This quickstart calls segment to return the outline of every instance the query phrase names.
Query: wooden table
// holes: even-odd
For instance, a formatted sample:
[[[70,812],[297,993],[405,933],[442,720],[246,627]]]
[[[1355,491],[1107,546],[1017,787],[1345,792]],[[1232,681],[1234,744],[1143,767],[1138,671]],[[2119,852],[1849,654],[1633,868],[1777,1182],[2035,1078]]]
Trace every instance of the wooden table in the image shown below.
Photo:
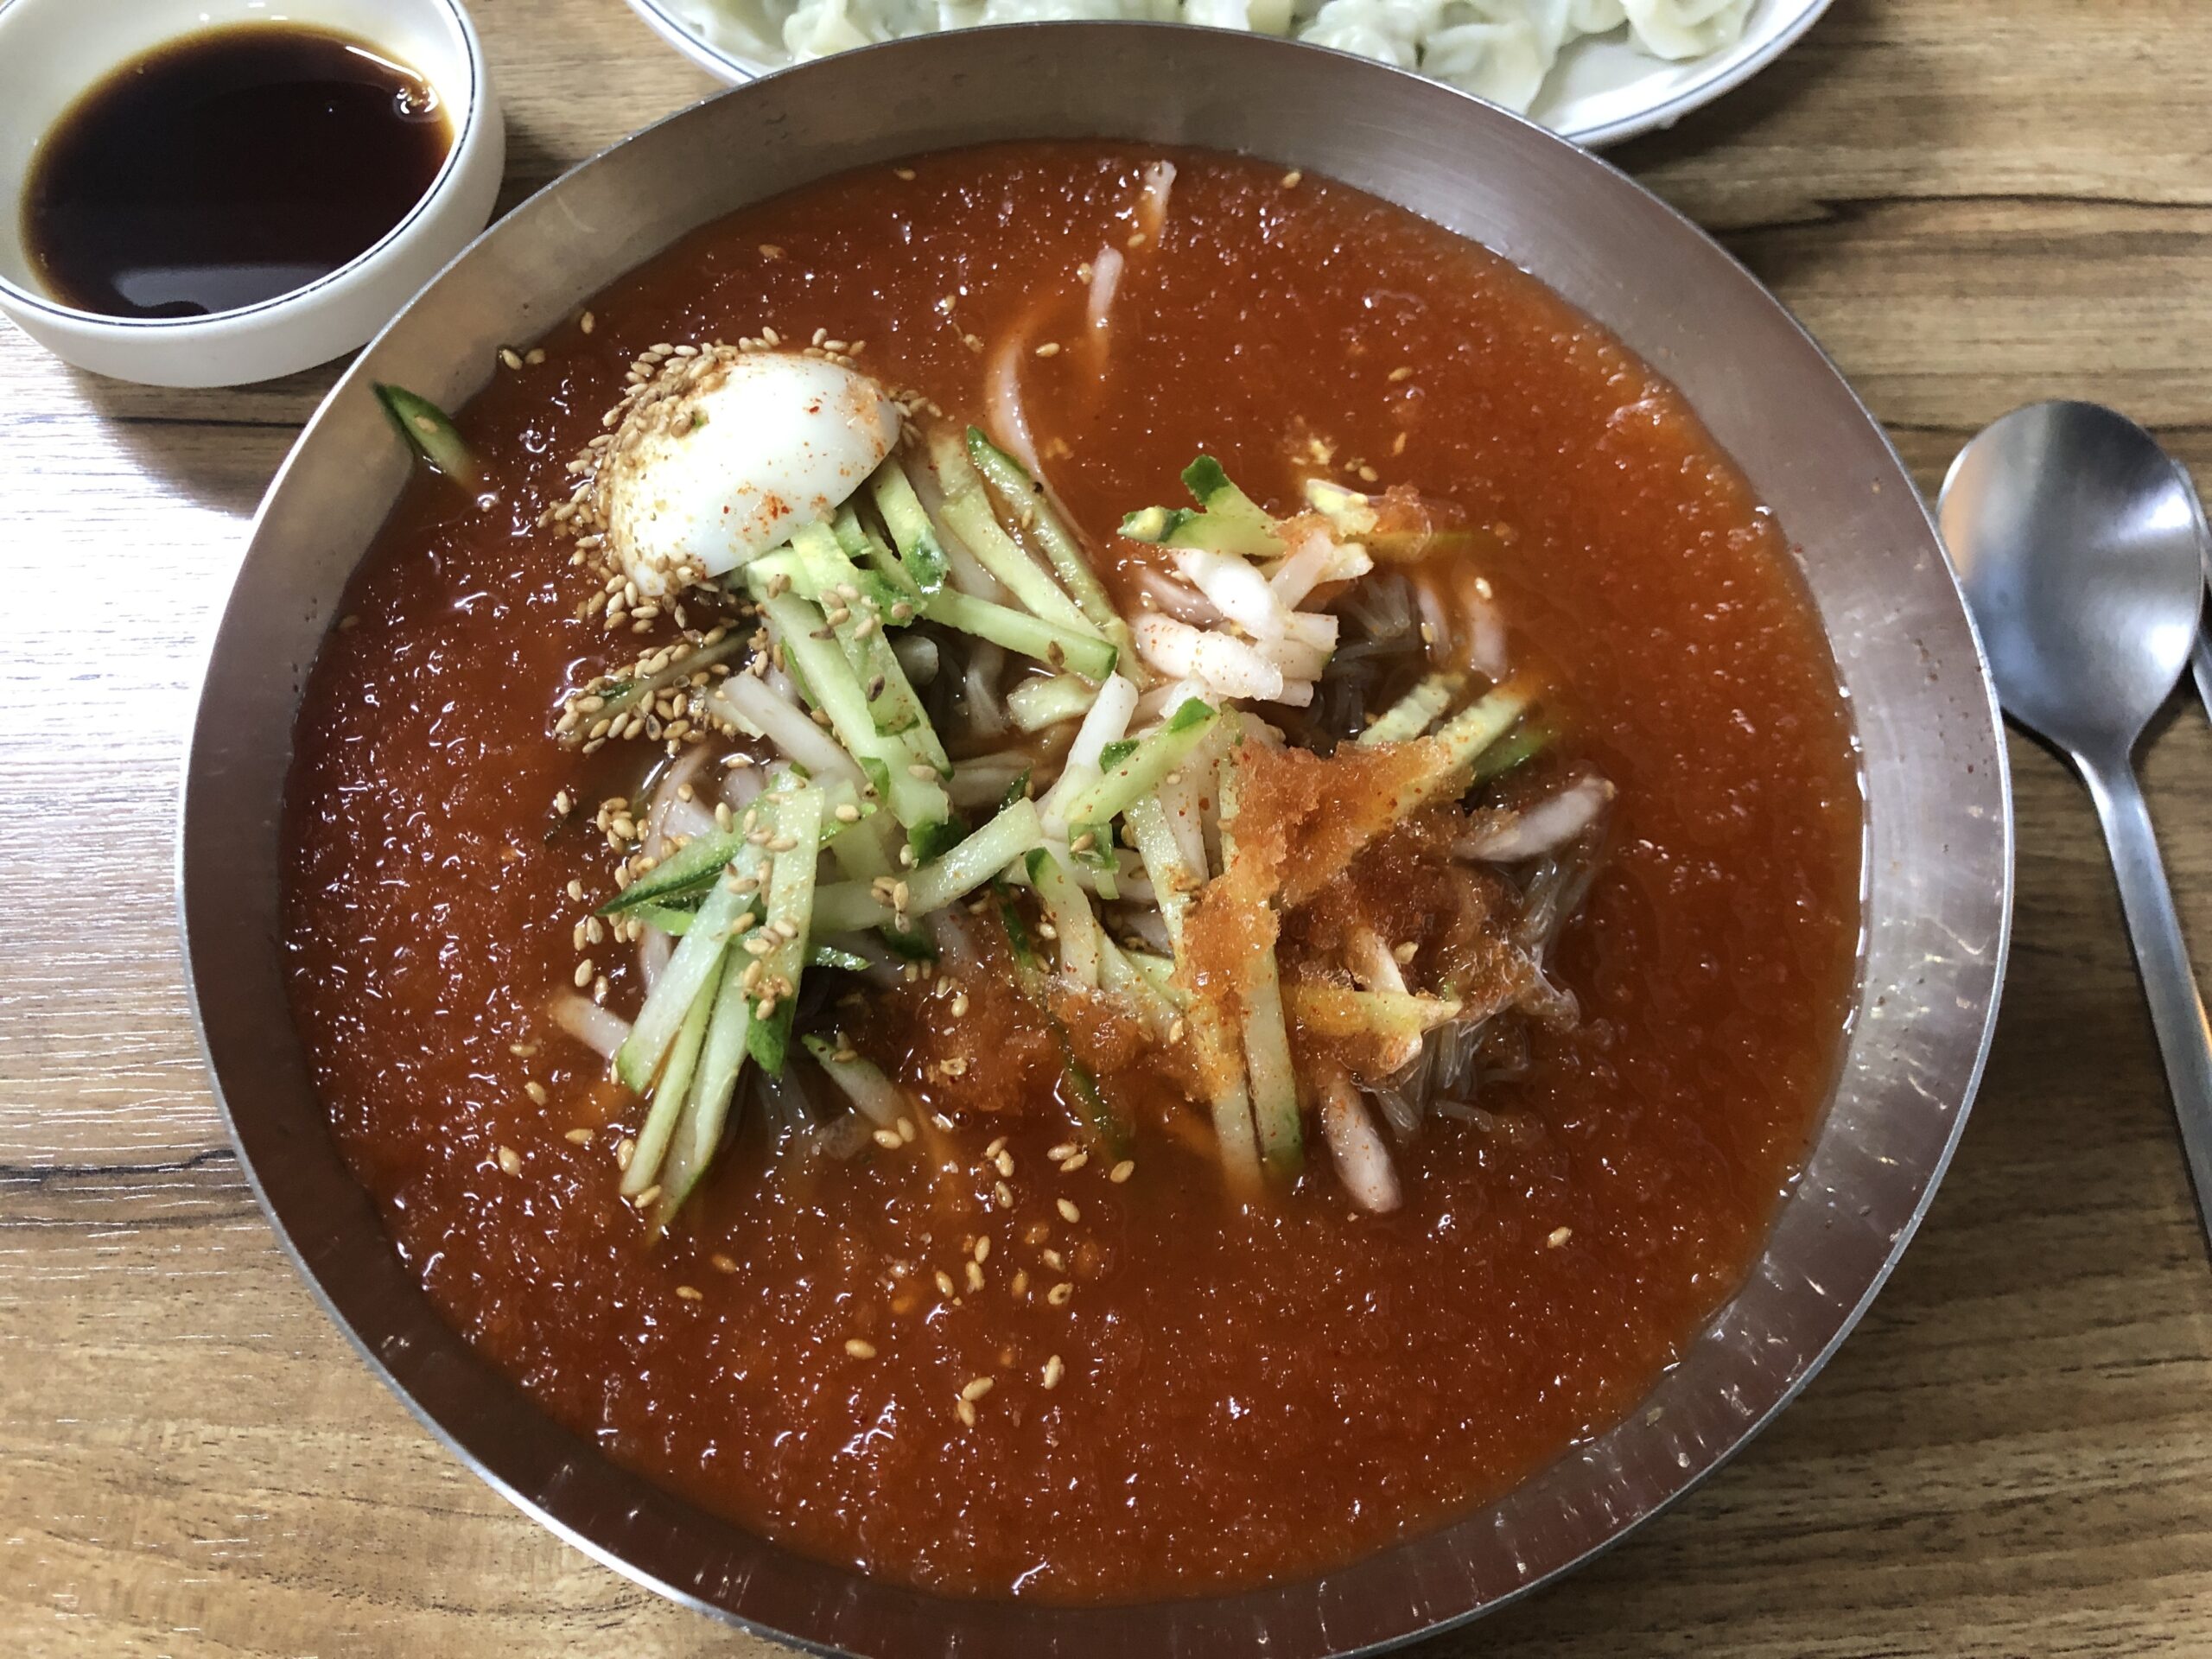
[[[0,798],[18,815],[0,853],[0,1650],[11,1655],[656,1655],[767,1651],[639,1591],[521,1517],[434,1442],[355,1359],[276,1249],[219,1127],[187,1017],[172,915],[171,833],[179,756],[202,644],[257,498],[334,371],[232,391],[174,392],[112,384],[67,371],[11,331],[0,333],[0,565],[18,597],[1,667]],[[2020,884],[2012,972],[1990,1075],[1952,1173],[1902,1269],[1847,1350],[1772,1430],[1693,1497],[1572,1582],[1427,1651],[1435,1656],[2081,1654],[2212,1650],[2212,1284],[2101,849],[2082,791],[2035,744],[2016,739]],[[2066,393],[2125,406],[2212,477],[2212,11],[2198,0],[1840,0],[1802,47],[1745,90],[1619,159],[1726,238],[1833,351],[1929,486],[1968,432],[2018,402]],[[509,110],[511,201],[614,137],[711,89],[613,0],[478,0],[476,10]],[[2148,760],[2153,808],[2202,957],[2212,960],[2212,733],[2183,704]]]

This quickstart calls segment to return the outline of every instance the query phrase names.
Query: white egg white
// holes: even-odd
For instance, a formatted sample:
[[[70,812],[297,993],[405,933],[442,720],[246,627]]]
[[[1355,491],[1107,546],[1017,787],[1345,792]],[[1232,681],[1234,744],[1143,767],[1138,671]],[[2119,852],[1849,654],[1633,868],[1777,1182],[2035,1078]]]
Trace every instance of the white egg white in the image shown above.
[[[672,417],[642,433],[607,463],[601,480],[608,548],[643,595],[665,593],[671,573],[687,569],[717,577],[779,546],[800,525],[830,518],[887,456],[899,439],[900,410],[877,382],[839,364],[788,353],[760,353],[738,358],[690,393]]]

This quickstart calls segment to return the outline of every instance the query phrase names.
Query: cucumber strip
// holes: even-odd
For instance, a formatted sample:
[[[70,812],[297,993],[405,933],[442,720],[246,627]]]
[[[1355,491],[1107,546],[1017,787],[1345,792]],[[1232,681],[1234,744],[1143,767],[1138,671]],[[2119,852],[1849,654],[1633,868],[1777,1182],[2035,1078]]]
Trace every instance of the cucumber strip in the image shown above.
[[[1472,766],[1471,781],[1479,784],[1495,778],[1529,760],[1547,748],[1555,735],[1551,728],[1540,721],[1525,723],[1479,754]]]
[[[1039,844],[1043,836],[1034,803],[1026,799],[1014,803],[938,859],[918,868],[907,879],[909,918],[917,919],[972,893]],[[893,920],[893,909],[865,885],[849,881],[823,887],[816,896],[815,925],[823,932],[856,931],[885,925]]]
[[[1148,951],[1122,948],[1121,953],[1125,962],[1152,985],[1161,995],[1172,1003],[1180,1004],[1181,997],[1172,983],[1173,961]]]
[[[1340,535],[1359,539],[1376,529],[1379,520],[1373,505],[1373,498],[1319,476],[1307,479],[1303,488],[1309,505],[1322,515]]]
[[[867,970],[872,964],[869,959],[849,950],[823,944],[814,944],[808,946],[804,963],[810,968],[841,970],[858,973]]]
[[[853,501],[849,500],[838,509],[827,526],[839,547],[849,558],[857,561],[867,556],[868,538]],[[826,527],[817,524],[803,527],[810,530]]]
[[[1046,677],[1032,677],[1014,688],[1007,696],[1007,709],[1017,728],[1025,733],[1033,733],[1084,715],[1098,695],[1098,687],[1077,675],[1065,674]]]
[[[1126,821],[1135,839],[1146,874],[1150,880],[1172,944],[1179,950],[1183,921],[1192,899],[1204,882],[1204,877],[1187,857],[1169,824],[1166,808],[1157,797],[1148,796],[1134,802],[1126,811]]]
[[[744,1061],[750,1016],[739,974],[724,966],[688,1103],[668,1145],[659,1173],[661,1195],[655,1207],[654,1227],[663,1231],[697,1184],[718,1147]]]
[[[1122,658],[1117,647],[1087,631],[1073,632],[1038,616],[975,598],[949,588],[925,601],[923,613],[930,619],[1040,662],[1057,671],[1067,669],[1086,678],[1102,682],[1114,672]]]
[[[582,741],[601,720],[608,721],[643,706],[664,690],[747,650],[751,643],[749,632],[733,631],[712,644],[702,645],[652,676],[610,685],[599,693],[601,706],[587,715],[579,710],[578,725],[569,735],[571,741]]]
[[[831,1082],[879,1128],[892,1128],[906,1113],[906,1103],[894,1084],[878,1065],[844,1046],[831,1042],[817,1035],[809,1034],[801,1040]]]
[[[667,1145],[690,1096],[690,1088],[724,969],[722,956],[717,956],[691,1000],[671,1046],[666,1064],[654,1086],[651,1108],[635,1142],[629,1167],[623,1173],[620,1190],[625,1198],[633,1198],[654,1185]]]
[[[474,489],[479,476],[474,457],[449,416],[435,404],[404,388],[385,383],[372,383],[374,393],[415,454],[444,476],[465,487]]]
[[[1201,996],[1190,1006],[1185,1029],[1198,1055],[1199,1073],[1207,1091],[1210,1109],[1230,1190],[1240,1198],[1255,1194],[1259,1187],[1260,1166],[1257,1139],[1247,1084],[1234,1039],[1212,1001]]]
[[[868,707],[878,733],[887,735],[904,735],[918,754],[944,775],[950,775],[952,765],[885,632],[890,608],[874,601],[861,588],[864,574],[850,559],[836,537],[818,524],[801,527],[792,537],[792,548],[807,568],[817,594],[825,598],[834,594],[839,602],[826,614],[844,619],[830,624],[848,662],[871,696]],[[860,597],[845,600],[848,588]],[[907,601],[897,598],[893,603],[905,607]]]
[[[674,905],[664,905],[647,902],[632,907],[629,912],[632,918],[648,926],[677,938],[683,937],[696,918],[697,911]]]
[[[1388,818],[1394,822],[1430,802],[1469,788],[1471,770],[1480,759],[1535,702],[1534,687],[1516,680],[1497,687],[1451,719],[1428,741],[1433,745],[1432,762],[1394,792],[1388,804]]]
[[[1295,1074],[1289,1050],[1279,977],[1274,952],[1269,950],[1258,981],[1248,995],[1243,1035],[1260,1152],[1266,1166],[1279,1176],[1294,1176],[1303,1166],[1303,1149]]]
[[[876,781],[894,816],[911,830],[944,822],[950,815],[950,803],[938,782],[915,776],[916,753],[910,746],[877,732],[868,709],[864,690],[817,607],[787,592],[762,601],[762,607],[776,631],[787,658],[799,668],[840,742]],[[880,777],[868,762],[882,768]]]
[[[1304,1164],[1296,1081],[1288,1046],[1276,956],[1272,944],[1265,950],[1245,1001],[1243,1038],[1253,1114],[1262,1158],[1267,1167],[1279,1176],[1294,1176]],[[1237,857],[1237,823],[1242,794],[1239,758],[1246,717],[1233,712],[1223,718],[1219,729],[1225,748],[1218,766],[1217,791],[1219,801],[1223,868],[1227,870]]]
[[[1342,1039],[1370,1034],[1393,1043],[1418,1039],[1425,1033],[1459,1016],[1463,1005],[1458,999],[1435,997],[1400,991],[1361,991],[1325,982],[1302,982],[1293,984],[1287,991],[1287,1005],[1303,1028],[1322,1038]]]
[[[947,555],[907,474],[895,456],[885,461],[869,480],[869,493],[897,549],[896,575],[887,568],[882,573],[909,588],[913,594],[925,597],[936,594],[945,585],[949,567]]]
[[[1404,741],[1421,734],[1449,708],[1460,685],[1457,675],[1438,673],[1426,676],[1414,687],[1357,736],[1357,746],[1367,747]]]
[[[1134,1004],[1155,1043],[1165,1041],[1176,1015],[1177,1005],[1152,979],[1132,963],[1128,955],[1102,930],[1100,935],[1100,983],[1103,988],[1119,994]]]
[[[801,785],[776,807],[764,934],[776,940],[771,950],[758,959],[762,969],[752,990],[755,999],[747,1038],[748,1053],[768,1073],[779,1076],[783,1071],[813,921],[816,877],[823,822],[823,791],[810,785]]]
[[[945,521],[983,566],[1032,613],[1069,632],[1104,638],[1050,573],[1010,537],[997,519],[981,480],[962,441],[942,430],[932,442],[932,456],[946,493],[941,511]]]
[[[1029,851],[1025,861],[1027,874],[1056,934],[1061,969],[1083,985],[1095,989],[1101,981],[1100,932],[1087,895],[1050,850],[1040,847]]]
[[[664,909],[659,902],[713,880],[726,866],[744,857],[749,836],[756,833],[767,816],[756,804],[730,830],[712,831],[686,844],[599,908],[602,916],[622,913],[648,904]],[[861,802],[852,783],[838,780],[821,787],[825,811],[833,812],[841,805],[867,815],[874,808]]]
[[[709,694],[708,709],[740,729],[772,742],[787,760],[802,767],[817,781],[845,780],[858,788],[867,782],[863,771],[829,734],[813,721],[802,709],[751,673],[739,673],[723,680]]]
[[[615,1055],[616,1077],[636,1094],[645,1094],[701,988],[719,964],[738,920],[753,912],[754,894],[734,893],[725,883],[714,887],[640,1009],[630,1035]]]
[[[1204,741],[1218,716],[1214,708],[1195,698],[1186,702],[1154,730],[1140,740],[1137,749],[1106,772],[1098,781],[1080,791],[1065,804],[1064,813],[1069,823],[1104,823],[1123,812],[1135,800],[1156,793],[1163,779]]]
[[[1017,461],[995,445],[979,428],[969,426],[966,435],[968,454],[988,486],[996,490],[1023,528],[1033,531],[1064,588],[1084,615],[1101,632],[1127,651],[1126,626],[1071,531],[1052,508],[1043,488]]]
[[[1124,849],[1102,855],[1095,849],[1082,855],[1072,854],[1066,843],[1047,836],[1041,844],[1065,865],[1076,883],[1110,903],[1122,896],[1119,891],[1122,882],[1133,879],[1144,879],[1143,864],[1135,854]],[[1004,878],[1009,884],[1019,887],[1032,885],[1025,864],[1017,862],[1004,872]]]

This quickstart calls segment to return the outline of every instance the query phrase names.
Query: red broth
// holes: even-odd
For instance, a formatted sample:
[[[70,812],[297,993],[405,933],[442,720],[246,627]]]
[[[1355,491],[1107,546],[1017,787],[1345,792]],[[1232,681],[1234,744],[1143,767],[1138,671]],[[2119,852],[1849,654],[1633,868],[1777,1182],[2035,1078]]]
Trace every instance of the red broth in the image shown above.
[[[622,1462],[793,1548],[939,1592],[1095,1601],[1196,1593],[1310,1574],[1467,1511],[1623,1414],[1742,1279],[1804,1152],[1837,1061],[1857,938],[1860,816],[1852,742],[1828,654],[1781,531],[1669,385],[1548,290],[1480,249],[1352,189],[1220,156],[1183,152],[1163,234],[1129,249],[1141,166],[1161,153],[1096,144],[1017,144],[937,156],[825,181],[712,224],[606,292],[461,414],[499,504],[485,511],[438,477],[416,480],[354,577],[300,713],[288,809],[287,938],[296,1011],[336,1135],[443,1313],[546,1408]],[[1049,1116],[968,1123],[911,1156],[794,1163],[747,1122],[663,1243],[617,1197],[613,1146],[641,1111],[543,1011],[578,965],[571,930],[611,886],[590,804],[636,788],[635,752],[578,756],[548,737],[563,693],[624,652],[575,611],[593,582],[535,522],[645,346],[760,334],[862,341],[862,365],[963,416],[981,416],[985,343],[1026,320],[1059,354],[1024,359],[1026,404],[1053,482],[1094,542],[1205,450],[1263,502],[1287,507],[1317,441],[1346,482],[1408,483],[1503,534],[1486,565],[1521,656],[1547,666],[1583,754],[1619,786],[1607,862],[1558,960],[1586,1014],[1575,1033],[1540,1038],[1528,1077],[1484,1096],[1521,1133],[1433,1118],[1399,1160],[1406,1204],[1387,1217],[1355,1211],[1322,1158],[1265,1206],[1233,1210],[1203,1149],[1151,1136],[1119,1185],[1101,1160],[1063,1175],[1044,1156],[1065,1130]],[[1127,254],[1103,377],[1082,342],[1083,264],[1109,243]],[[640,997],[632,950],[593,951],[624,1015]],[[991,1380],[963,1423],[963,1388]],[[1014,1174],[985,1158],[1001,1133]]]

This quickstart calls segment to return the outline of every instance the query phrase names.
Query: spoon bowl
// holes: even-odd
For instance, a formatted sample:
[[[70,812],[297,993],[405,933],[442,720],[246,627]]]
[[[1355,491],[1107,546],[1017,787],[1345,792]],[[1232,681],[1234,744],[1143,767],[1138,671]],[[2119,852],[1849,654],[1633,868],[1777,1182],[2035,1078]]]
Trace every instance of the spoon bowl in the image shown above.
[[[2196,633],[2204,585],[2202,520],[2188,476],[2142,428],[2110,409],[2080,402],[2050,402],[2022,408],[1986,428],[1958,454],[1942,490],[1940,525],[1982,636],[2001,702],[2011,715],[2076,756],[2120,765],[2180,677]]]

